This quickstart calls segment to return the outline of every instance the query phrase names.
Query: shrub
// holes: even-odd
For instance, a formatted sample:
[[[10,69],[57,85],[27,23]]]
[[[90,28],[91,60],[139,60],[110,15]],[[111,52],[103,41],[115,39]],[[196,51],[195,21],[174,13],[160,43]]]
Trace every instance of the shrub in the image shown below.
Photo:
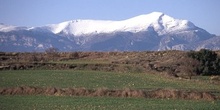
[[[197,72],[197,74],[202,75],[220,75],[220,59],[217,54],[213,51],[205,49],[203,49],[197,52],[193,51],[190,51],[188,54],[188,56],[199,61],[200,65],[196,68]]]
[[[73,52],[71,56],[72,58],[77,59],[79,58],[79,53],[77,52]]]

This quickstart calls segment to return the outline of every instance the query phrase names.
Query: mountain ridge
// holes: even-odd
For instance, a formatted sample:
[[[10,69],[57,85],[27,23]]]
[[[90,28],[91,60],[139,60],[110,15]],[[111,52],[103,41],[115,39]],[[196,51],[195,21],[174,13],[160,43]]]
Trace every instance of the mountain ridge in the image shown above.
[[[191,22],[187,20],[176,19],[165,14],[160,12],[151,12],[153,13],[140,15],[129,19],[119,21],[103,20],[72,20],[63,22],[56,24],[51,24],[39,27],[22,27],[0,24],[0,51],[43,51],[48,48],[54,47],[57,48],[61,51],[144,51],[151,50],[155,51],[168,50],[198,50],[202,48],[212,49],[215,50],[219,50],[220,46],[216,43],[220,38],[216,36],[209,33],[205,30],[196,26]]]
[[[58,24],[54,24],[46,26],[46,28],[51,28],[51,31],[56,34],[61,32],[62,31],[67,31],[66,34],[71,34],[77,36],[89,34],[109,33],[121,31],[119,32],[138,32],[143,31],[150,27],[154,27],[156,29],[164,28],[166,24],[166,28],[169,28],[169,30],[177,25],[181,25],[182,29],[186,28],[188,28],[186,29],[195,27],[194,24],[186,20],[181,20],[175,19],[163,13],[159,12],[151,12],[153,13],[140,15],[129,19],[118,21],[114,21],[106,20],[108,21],[100,20],[74,20],[63,22]],[[184,25],[190,26],[192,27],[184,27]],[[187,23],[189,24],[191,25],[187,25]]]

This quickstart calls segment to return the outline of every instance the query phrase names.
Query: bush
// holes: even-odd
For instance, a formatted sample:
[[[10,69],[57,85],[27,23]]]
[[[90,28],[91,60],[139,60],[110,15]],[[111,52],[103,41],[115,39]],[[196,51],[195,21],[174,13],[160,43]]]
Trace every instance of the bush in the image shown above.
[[[75,59],[78,59],[79,57],[79,53],[77,52],[75,52],[71,54],[71,57]]]
[[[205,49],[203,49],[197,52],[193,51],[190,51],[188,54],[188,56],[199,61],[200,65],[196,68],[197,72],[197,74],[202,75],[220,75],[220,59],[217,54],[213,51]]]

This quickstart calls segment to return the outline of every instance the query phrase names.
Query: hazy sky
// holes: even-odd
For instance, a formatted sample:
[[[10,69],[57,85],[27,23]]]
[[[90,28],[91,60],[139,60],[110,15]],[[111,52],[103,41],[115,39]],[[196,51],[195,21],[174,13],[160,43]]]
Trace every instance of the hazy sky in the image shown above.
[[[174,18],[190,20],[192,22],[196,25],[204,29],[213,34],[220,35],[220,0],[0,0],[0,23],[12,25],[23,26],[41,26],[47,24],[53,24],[58,23],[69,20],[78,19],[88,19],[111,20],[122,20],[130,18],[138,15],[150,13],[156,11],[162,12]]]

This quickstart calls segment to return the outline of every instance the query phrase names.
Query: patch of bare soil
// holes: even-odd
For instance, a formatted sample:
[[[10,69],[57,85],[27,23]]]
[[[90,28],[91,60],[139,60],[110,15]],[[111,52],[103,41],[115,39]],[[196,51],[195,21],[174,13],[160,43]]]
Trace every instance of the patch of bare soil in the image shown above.
[[[218,97],[208,92],[190,91],[179,90],[173,89],[161,89],[145,91],[143,90],[133,90],[129,89],[117,90],[112,90],[104,88],[95,89],[77,88],[62,88],[50,87],[44,88],[36,87],[24,86],[20,86],[20,87],[0,88],[0,95],[46,95],[65,96],[81,96],[100,97],[129,97],[148,98],[152,98],[171,99],[178,99],[197,100],[210,100],[210,101],[214,100],[219,99]]]
[[[207,100],[214,100],[218,98],[212,94],[211,94],[207,92],[191,91],[176,90],[174,89],[160,89],[156,90],[150,91],[150,96],[153,98],[164,98],[179,99],[187,99],[202,100],[200,99]]]

